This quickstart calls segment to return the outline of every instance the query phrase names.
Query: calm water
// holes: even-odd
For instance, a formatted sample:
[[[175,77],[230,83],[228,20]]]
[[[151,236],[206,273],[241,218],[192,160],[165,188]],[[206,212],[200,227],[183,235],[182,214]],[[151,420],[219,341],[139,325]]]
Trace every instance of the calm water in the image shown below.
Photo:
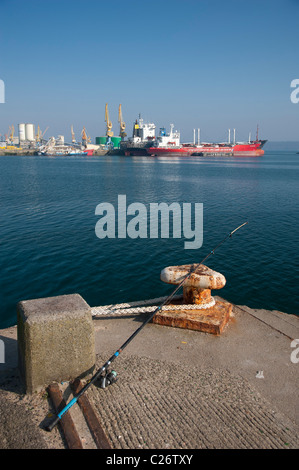
[[[170,293],[173,288],[162,283],[159,278],[160,272],[165,266],[199,261],[232,230],[246,220],[250,223],[223,245],[206,264],[226,275],[227,283],[220,295],[235,303],[260,308],[275,309],[298,315],[298,253],[299,155],[291,152],[267,152],[263,158],[201,158],[98,157],[0,157],[1,264],[0,279],[0,328],[16,324],[16,303],[21,300],[79,292],[91,306],[150,298]],[[184,250],[184,239],[98,239],[95,234],[95,225],[100,216],[95,216],[95,207],[102,202],[110,202],[116,206],[119,193],[127,196],[127,203],[176,202],[203,203],[203,246],[198,250]]]

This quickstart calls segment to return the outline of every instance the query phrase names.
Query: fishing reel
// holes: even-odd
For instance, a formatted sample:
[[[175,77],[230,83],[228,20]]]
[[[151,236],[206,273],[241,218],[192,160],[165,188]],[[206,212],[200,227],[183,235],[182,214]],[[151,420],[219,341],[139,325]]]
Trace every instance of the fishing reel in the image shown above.
[[[99,387],[104,389],[105,388],[110,385],[114,384],[118,379],[116,371],[113,370],[109,372],[107,370],[105,374],[100,376],[99,381]]]

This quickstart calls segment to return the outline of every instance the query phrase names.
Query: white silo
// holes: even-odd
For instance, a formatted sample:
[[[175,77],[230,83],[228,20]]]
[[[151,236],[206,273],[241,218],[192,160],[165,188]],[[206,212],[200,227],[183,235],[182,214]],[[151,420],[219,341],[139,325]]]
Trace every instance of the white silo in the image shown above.
[[[20,123],[22,124],[18,124],[18,130],[19,138],[19,142],[24,142],[26,140],[25,125],[24,123]]]
[[[25,128],[26,138],[27,141],[35,141],[35,135],[34,124],[27,124],[29,123],[25,124]]]

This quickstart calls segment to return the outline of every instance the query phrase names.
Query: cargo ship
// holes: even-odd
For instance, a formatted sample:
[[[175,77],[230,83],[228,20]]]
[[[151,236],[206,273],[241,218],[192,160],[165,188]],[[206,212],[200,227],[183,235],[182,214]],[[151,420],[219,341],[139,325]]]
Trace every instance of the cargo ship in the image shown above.
[[[170,123],[170,131],[168,134],[165,128],[160,128],[159,136],[155,137],[155,131],[156,127],[154,123],[145,123],[139,114],[139,119],[134,122],[132,137],[125,141],[120,141],[120,148],[126,156],[155,156],[166,155],[189,156],[260,156],[264,155],[263,147],[268,140],[259,140],[257,128],[257,135],[255,140],[250,139],[246,142],[235,142],[235,136],[232,144],[230,141],[230,130],[228,142],[220,143],[200,143],[198,138],[198,143],[195,145],[195,138],[193,143],[180,143],[180,132],[174,130],[174,125]]]
[[[173,126],[171,123],[169,135],[166,133],[165,128],[160,128],[160,134],[157,138],[154,145],[146,148],[147,154],[151,156],[169,155],[186,156],[260,156],[264,155],[263,147],[268,140],[258,140],[258,130],[256,140],[247,142],[221,143],[216,143],[180,144],[180,133],[177,131],[173,132]]]
[[[126,156],[137,156],[148,155],[146,149],[153,146],[156,140],[155,133],[156,127],[154,123],[146,123],[139,114],[139,119],[134,122],[133,129],[132,137],[125,141],[120,141],[120,148]]]

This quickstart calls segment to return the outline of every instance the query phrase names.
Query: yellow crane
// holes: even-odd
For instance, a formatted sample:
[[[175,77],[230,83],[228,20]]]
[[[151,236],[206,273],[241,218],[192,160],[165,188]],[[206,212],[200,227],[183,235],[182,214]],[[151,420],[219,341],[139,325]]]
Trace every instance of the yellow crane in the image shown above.
[[[49,127],[46,128],[44,132],[42,132],[40,127],[38,124],[38,128],[36,136],[36,141],[39,142],[41,141]]]
[[[13,142],[14,132],[15,128],[14,130],[14,125],[13,125],[9,127],[9,133],[10,131],[9,135],[9,139],[12,144]]]
[[[112,127],[112,123],[109,118],[108,105],[106,102],[105,109],[105,122],[107,123],[107,127],[106,134],[108,137],[112,137],[113,136],[113,132],[111,131]]]
[[[123,120],[121,107],[121,103],[119,106],[119,110],[118,121],[120,124],[120,137],[123,138],[127,136],[127,134],[125,132],[125,122]]]
[[[41,137],[41,133],[40,126],[38,125],[36,137],[36,142],[40,142]]]
[[[91,141],[91,140],[90,136],[87,136],[86,130],[84,126],[83,129],[81,133],[82,137],[82,140],[83,144],[90,143]]]
[[[85,127],[83,127],[83,129],[81,133],[82,137],[82,140],[87,141],[87,136]]]
[[[43,133],[41,135],[41,140],[43,138],[46,132],[49,128],[48,126]]]

